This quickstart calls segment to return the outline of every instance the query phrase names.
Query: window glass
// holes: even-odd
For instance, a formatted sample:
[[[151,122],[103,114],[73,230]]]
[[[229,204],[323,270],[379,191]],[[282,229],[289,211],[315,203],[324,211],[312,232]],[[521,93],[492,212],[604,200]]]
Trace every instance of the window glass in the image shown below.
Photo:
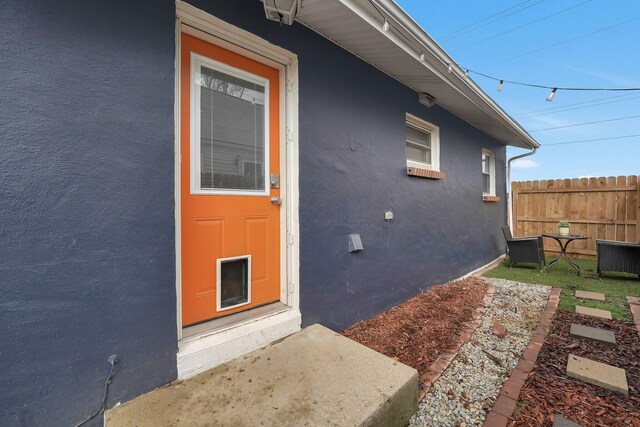
[[[488,174],[490,173],[489,164],[489,157],[487,154],[483,154],[482,157],[482,172]]]
[[[265,189],[265,87],[261,85],[201,65],[195,80],[200,92],[200,189],[227,189],[260,191]]]
[[[494,179],[492,176],[494,168],[492,164],[493,160],[493,155],[487,152],[483,152],[482,157],[482,171],[483,189],[483,193],[488,194],[493,194],[492,181]]]
[[[422,131],[410,126],[407,126],[407,141],[415,144],[419,144],[429,148],[431,147],[431,134],[425,131]]]
[[[490,175],[488,174],[483,174],[483,192],[488,194],[491,192],[490,179]]]
[[[430,165],[432,161],[431,139],[431,135],[426,132],[418,130],[410,126],[407,126],[406,153],[407,159],[410,160],[423,163]]]

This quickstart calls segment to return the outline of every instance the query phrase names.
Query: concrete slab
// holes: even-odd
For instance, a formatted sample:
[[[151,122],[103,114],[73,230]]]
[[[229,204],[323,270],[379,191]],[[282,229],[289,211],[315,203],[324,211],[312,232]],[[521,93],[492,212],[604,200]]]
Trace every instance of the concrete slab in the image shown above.
[[[614,332],[599,328],[596,328],[583,325],[575,324],[571,324],[570,332],[570,336],[578,338],[585,339],[605,344],[612,345],[616,345],[616,341]]]
[[[577,298],[595,300],[604,302],[606,298],[604,293],[585,291],[580,290],[576,290],[575,293],[575,297]]]
[[[628,396],[628,385],[625,370],[620,368],[570,354],[569,357],[566,371],[568,376],[585,381],[591,384],[597,385],[613,391],[619,392]]]
[[[201,426],[317,426],[404,426],[417,409],[418,383],[418,371],[374,351],[319,325],[313,325],[279,342],[186,380],[153,391],[106,412],[107,426],[165,426],[178,425]]]
[[[577,305],[575,309],[576,313],[588,315],[600,318],[609,319],[613,319],[610,311],[593,308],[581,306]]]
[[[576,423],[561,416],[555,414],[554,419],[553,427],[582,427],[582,426]]]

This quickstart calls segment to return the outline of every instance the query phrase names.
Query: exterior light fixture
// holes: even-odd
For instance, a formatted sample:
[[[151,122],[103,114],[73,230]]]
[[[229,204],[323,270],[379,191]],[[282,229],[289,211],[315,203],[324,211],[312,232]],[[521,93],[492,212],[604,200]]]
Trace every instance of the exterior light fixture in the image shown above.
[[[502,80],[500,80],[497,90],[498,92],[502,92],[503,91],[503,87],[504,81]]]
[[[552,90],[546,98],[546,101],[551,102],[553,99],[557,90],[557,88],[553,88]]]
[[[297,13],[299,4],[299,0],[264,0],[263,2],[266,18],[273,21],[279,22],[283,24],[291,25],[293,22]]]
[[[427,93],[419,93],[419,103],[420,103],[428,107],[433,107],[436,103],[436,98],[431,95]]]

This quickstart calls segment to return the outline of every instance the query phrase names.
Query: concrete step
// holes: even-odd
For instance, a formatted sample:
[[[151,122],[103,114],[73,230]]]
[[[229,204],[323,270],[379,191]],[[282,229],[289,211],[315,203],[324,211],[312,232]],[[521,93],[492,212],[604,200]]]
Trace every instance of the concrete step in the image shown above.
[[[604,302],[606,298],[604,293],[585,291],[580,290],[576,290],[575,293],[575,297],[577,298],[595,300]]]
[[[191,378],[148,393],[107,412],[106,421],[107,426],[158,426],[173,425],[258,426],[262,425],[293,426],[375,426],[404,426],[417,409],[418,383],[417,371],[357,343],[320,325],[312,325],[278,343],[271,345]]]
[[[609,319],[613,319],[610,311],[593,308],[576,305],[575,309],[576,313],[588,315],[600,318]]]
[[[609,345],[616,345],[616,341],[614,332],[599,328],[596,328],[583,325],[575,324],[571,324],[570,331],[570,336],[578,338],[585,339]]]
[[[628,396],[628,385],[625,370],[620,368],[570,354],[568,360],[566,371],[568,376],[614,391],[619,392]]]

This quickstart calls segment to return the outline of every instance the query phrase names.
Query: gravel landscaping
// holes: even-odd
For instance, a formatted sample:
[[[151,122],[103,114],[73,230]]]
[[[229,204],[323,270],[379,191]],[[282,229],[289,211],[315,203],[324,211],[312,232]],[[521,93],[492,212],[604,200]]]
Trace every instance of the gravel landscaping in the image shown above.
[[[491,408],[501,389],[529,341],[538,322],[538,317],[545,309],[551,289],[545,286],[527,284],[500,279],[487,280],[496,288],[492,305],[486,310],[481,326],[474,332],[470,340],[461,347],[458,354],[443,374],[431,387],[419,405],[419,410],[410,421],[409,426],[432,426],[445,427],[482,426],[487,413]],[[496,321],[505,326],[506,334],[503,339],[492,334]]]

